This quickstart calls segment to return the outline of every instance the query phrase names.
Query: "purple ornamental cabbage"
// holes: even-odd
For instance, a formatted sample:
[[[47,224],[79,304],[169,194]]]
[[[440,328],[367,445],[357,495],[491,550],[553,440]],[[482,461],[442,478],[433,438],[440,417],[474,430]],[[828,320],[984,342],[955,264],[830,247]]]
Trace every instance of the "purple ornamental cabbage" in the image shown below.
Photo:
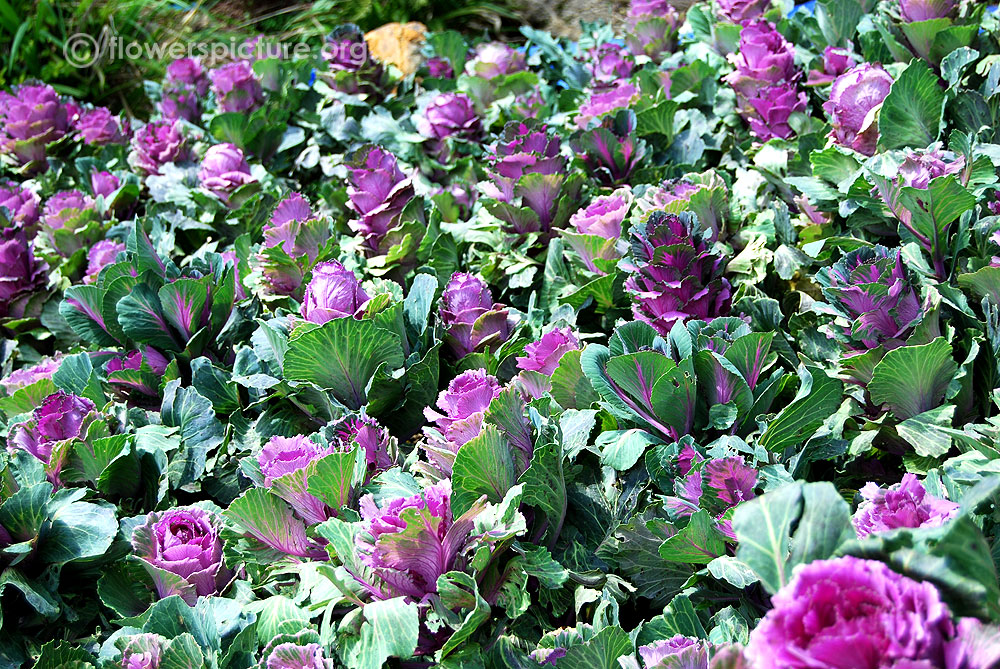
[[[144,523],[134,528],[131,540],[133,552],[151,576],[160,599],[179,594],[189,605],[194,605],[198,597],[220,594],[233,574],[223,563],[223,542],[219,534],[221,525],[216,513],[194,506],[186,506],[148,514]]]
[[[832,83],[835,79],[857,64],[857,62],[849,49],[831,46],[827,46],[823,53],[823,71],[813,70],[808,73],[807,85],[814,86]]]
[[[150,404],[150,398],[159,401],[160,397],[159,388],[161,379],[169,363],[167,359],[155,349],[147,346],[140,350],[134,350],[122,355],[116,355],[107,362],[105,366],[108,381],[115,390],[126,399],[130,405],[141,406]]]
[[[166,69],[166,82],[171,83],[177,83],[193,86],[198,96],[203,96],[208,92],[210,84],[209,80],[200,61],[189,57],[185,57],[173,61]]]
[[[384,70],[379,62],[370,56],[367,43],[363,34],[357,26],[352,24],[346,24],[336,27],[327,38],[321,50],[321,54],[327,63],[329,71],[324,74],[324,78],[334,90],[349,95],[377,95],[385,82]]]
[[[589,205],[580,209],[570,217],[569,223],[576,231],[563,230],[561,233],[575,253],[580,257],[589,271],[604,275],[620,256],[616,248],[616,244],[621,235],[622,225],[632,204],[633,198],[631,191],[628,187],[622,187],[607,195],[594,198]]]
[[[457,360],[473,352],[493,350],[510,337],[510,325],[507,308],[494,301],[489,287],[478,275],[456,272],[452,276],[440,297],[438,315],[440,323],[447,330],[443,338]]]
[[[535,232],[549,234],[552,228],[561,226],[560,203],[575,201],[580,187],[579,179],[567,176],[566,158],[560,154],[560,137],[546,133],[546,126],[530,123],[509,122],[505,127],[488,157],[487,181],[480,182],[479,189],[486,197],[496,201],[488,206],[490,213],[504,221],[506,232],[519,235]]]
[[[642,660],[645,669],[709,669],[709,645],[704,641],[694,638],[681,635],[676,635],[670,638],[639,647],[638,652]]]
[[[871,534],[902,528],[937,527],[954,517],[959,512],[960,504],[930,495],[914,474],[908,473],[903,475],[901,482],[884,489],[874,483],[869,482],[859,492],[864,499],[853,518],[853,522],[858,538],[864,538]]]
[[[262,249],[256,259],[262,270],[264,282],[270,292],[279,295],[295,295],[299,293],[305,275],[314,265],[330,236],[329,224],[314,215],[309,204],[303,196],[293,192],[278,204],[269,221],[264,227],[264,240]],[[280,249],[289,259],[278,258],[267,249]]]
[[[181,133],[179,121],[162,120],[149,122],[132,137],[131,150],[128,158],[129,164],[141,174],[148,175],[159,175],[161,167],[166,163],[179,162],[189,159],[190,154],[185,145],[185,139]]]
[[[95,170],[91,174],[91,191],[95,197],[102,196],[107,200],[120,186],[120,180],[112,172]]]
[[[594,120],[618,110],[628,108],[640,98],[640,91],[638,87],[631,83],[624,81],[615,86],[605,90],[592,92],[587,100],[579,105],[576,121],[577,127],[585,128]]]
[[[333,669],[333,661],[325,658],[323,647],[316,643],[310,643],[302,645],[292,642],[286,642],[274,646],[262,663],[263,669]]]
[[[48,266],[44,263],[36,261],[23,229],[12,228],[0,228],[0,318],[23,316],[25,298],[46,286]]]
[[[934,584],[916,581],[893,571],[885,563],[846,556],[827,560],[817,560],[797,568],[791,580],[771,598],[772,608],[751,633],[745,655],[754,669],[795,669],[813,667],[836,669],[890,669],[903,667],[972,668],[970,664],[957,665],[945,660],[962,641],[956,641],[956,627]]]
[[[731,23],[745,25],[749,22],[762,16],[771,4],[771,0],[717,0],[720,16]]]
[[[497,379],[482,369],[473,369],[462,373],[450,382],[447,389],[441,392],[437,401],[437,411],[427,406],[424,410],[425,419],[433,423],[433,427],[424,427],[425,440],[422,445],[431,464],[445,476],[450,476],[454,459],[460,447],[480,434],[486,410],[493,399],[499,395],[502,389]]]
[[[304,299],[301,306],[301,316],[311,323],[322,324],[337,318],[360,317],[370,297],[361,286],[354,273],[335,260],[318,264],[313,270],[312,277],[305,291]]]
[[[729,83],[742,95],[747,98],[752,97],[766,87],[784,82],[793,82],[799,77],[794,61],[794,50],[791,44],[778,32],[772,24],[764,20],[758,20],[744,27],[740,34],[739,54],[730,54],[728,58],[737,70],[723,78]]]
[[[32,171],[40,168],[46,159],[46,146],[64,136],[69,127],[69,118],[66,108],[53,88],[45,84],[22,84],[11,93],[0,91],[0,156],[8,157],[17,167],[28,166]]]
[[[209,80],[200,62],[196,59],[187,57],[173,61],[167,68],[167,75],[164,83],[160,105],[161,114],[167,119],[183,119],[194,122],[200,118],[201,108],[201,101],[207,93],[210,85]]]
[[[56,192],[45,203],[39,233],[50,248],[63,257],[68,257],[80,249],[85,248],[100,236],[100,218],[93,198],[78,190]]]
[[[740,503],[756,497],[755,489],[758,482],[758,472],[746,464],[742,456],[705,460],[695,451],[686,447],[678,457],[678,470],[683,475],[674,482],[677,496],[667,497],[667,506],[679,516],[687,517],[704,508],[716,516],[718,529],[729,538],[735,540],[730,521],[722,519],[726,512]],[[706,486],[712,491],[712,495],[704,496]]]
[[[463,93],[443,92],[435,96],[416,119],[416,126],[421,135],[431,140],[432,153],[442,162],[449,158],[450,153],[445,140],[460,140],[474,142],[478,140],[482,134],[481,121],[470,98]]]
[[[708,236],[699,230],[692,216],[653,212],[645,223],[633,226],[631,236],[631,257],[623,261],[623,266],[630,274],[624,286],[633,299],[632,311],[635,317],[651,325],[662,335],[667,336],[674,324],[694,318],[707,321],[728,314],[732,295],[731,286],[723,276],[726,260],[713,252]]]
[[[163,638],[156,634],[150,633],[145,633],[130,638],[122,653],[122,660],[121,665],[122,669],[159,669],[162,652]]]
[[[0,208],[7,209],[10,215],[9,222],[23,229],[32,229],[39,219],[40,199],[38,195],[29,189],[13,181],[0,181]]]
[[[451,510],[451,483],[446,478],[412,497],[392,499],[379,507],[370,494],[361,499],[360,507],[365,529],[356,536],[355,545],[361,563],[372,569],[380,583],[372,584],[362,581],[372,595],[380,599],[404,596],[418,603],[430,594],[437,593],[437,578],[451,570],[462,570],[466,565],[465,550],[471,542],[475,516],[482,510],[482,506],[475,506],[458,519],[453,518]]]
[[[612,43],[606,42],[592,48],[587,52],[585,63],[587,68],[591,75],[590,87],[595,90],[603,90],[615,86],[622,80],[628,79],[635,68],[635,63],[628,49]]]
[[[929,188],[931,179],[949,175],[961,175],[966,165],[964,156],[942,151],[938,146],[919,151],[907,150],[905,159],[898,169],[896,177],[889,181],[878,182],[878,193],[892,212],[917,238],[928,251],[932,248],[932,241],[911,226],[912,212],[902,206],[899,196],[903,187],[909,187],[925,190]]]
[[[644,55],[657,62],[675,46],[677,33],[682,21],[677,9],[665,0],[633,0],[629,5],[625,43],[635,56]]]
[[[358,218],[349,222],[350,229],[363,237],[363,249],[368,257],[377,255],[388,232],[398,224],[400,214],[414,196],[413,182],[402,172],[394,155],[379,146],[367,146],[358,151],[354,165],[348,169],[351,184],[347,187],[348,207],[358,214]]]
[[[432,78],[450,79],[454,79],[454,71],[450,62],[446,59],[434,56],[428,59],[425,63],[428,71],[428,75]]]
[[[43,358],[33,366],[19,369],[14,371],[6,377],[0,379],[0,388],[3,388],[7,395],[11,395],[20,389],[26,387],[44,379],[50,379],[57,370],[61,362],[61,354],[57,354],[52,357]]]
[[[263,101],[263,92],[260,83],[253,70],[250,61],[240,60],[212,70],[209,74],[212,84],[212,89],[220,108],[224,112],[248,112],[258,107]]]
[[[643,140],[636,138],[637,118],[632,109],[617,109],[614,114],[603,117],[597,126],[577,131],[571,138],[569,144],[573,151],[586,168],[589,175],[607,187],[628,183],[631,175],[641,164],[646,155],[647,146]]]
[[[90,284],[96,282],[101,270],[108,265],[114,263],[119,253],[124,252],[126,248],[124,244],[114,240],[106,239],[98,242],[89,248],[87,255],[88,260],[86,273],[83,279],[84,283]]]
[[[843,328],[848,347],[856,351],[863,351],[881,346],[892,349],[902,345],[922,311],[917,294],[911,283],[899,249],[891,250],[881,246],[863,247],[848,253],[831,267],[820,271],[816,277],[827,300],[844,315],[849,324]]]
[[[808,103],[808,96],[793,83],[783,83],[777,85],[761,89],[752,97],[748,99],[748,103],[755,113],[747,118],[752,133],[763,142],[776,137],[784,139],[790,138],[794,133],[788,122],[792,113],[805,111]]]
[[[59,474],[68,453],[68,442],[85,437],[89,426],[98,416],[94,403],[88,399],[67,393],[61,390],[46,397],[40,406],[34,409],[28,420],[14,426],[8,445],[8,451],[13,452],[18,449],[26,451],[45,464],[47,476],[54,485],[60,486]]]
[[[723,233],[729,216],[728,205],[728,194],[725,182],[717,173],[711,171],[703,174],[696,174],[673,180],[664,181],[660,185],[648,187],[643,195],[636,200],[636,207],[642,214],[641,218],[647,218],[652,211],[662,210],[668,213],[679,213],[683,211],[690,211],[697,215],[700,225],[711,229],[711,240],[718,240]]]
[[[241,186],[255,181],[242,150],[230,143],[215,144],[207,150],[198,172],[198,176],[201,186],[215,194],[224,202],[228,204],[230,195]]]
[[[959,4],[956,0],[898,0],[900,16],[904,22],[911,23],[952,17]]]
[[[120,116],[113,115],[107,108],[99,107],[83,111],[78,117],[73,120],[73,126],[85,144],[99,146],[110,144],[125,144],[128,140],[130,133],[130,126],[127,120],[123,120]]]
[[[568,327],[553,329],[543,335],[540,340],[525,345],[525,355],[516,358],[518,368],[522,370],[517,378],[521,386],[531,399],[538,399],[551,389],[550,378],[564,355],[571,350],[580,350],[580,344],[574,332]]]
[[[831,134],[836,143],[868,156],[874,155],[878,137],[878,125],[875,118],[875,111],[881,104],[887,95],[893,82],[893,77],[880,66],[867,63],[862,63],[843,74],[834,81],[828,101],[822,107],[830,115],[833,128]]]
[[[261,472],[264,476],[264,485],[288,503],[298,515],[310,525],[322,522],[334,515],[324,502],[308,492],[308,474],[307,467],[313,462],[332,452],[333,448],[328,445],[322,445],[304,436],[291,437],[273,436],[264,446],[257,457]]]
[[[394,439],[386,428],[382,427],[375,419],[364,415],[358,416],[348,416],[340,420],[334,427],[338,450],[345,452],[350,451],[356,443],[365,454],[369,478],[376,474],[392,468],[395,464],[394,452],[396,448]]]
[[[466,62],[465,69],[467,74],[489,79],[522,71],[527,68],[524,54],[501,42],[494,41],[478,45],[470,59]]]

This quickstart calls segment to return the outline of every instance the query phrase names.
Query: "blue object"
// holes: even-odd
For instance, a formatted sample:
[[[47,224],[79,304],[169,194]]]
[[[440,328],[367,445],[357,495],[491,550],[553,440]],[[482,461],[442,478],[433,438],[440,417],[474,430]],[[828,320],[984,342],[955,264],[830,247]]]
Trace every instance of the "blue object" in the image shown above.
[[[816,0],[809,0],[809,1],[795,6],[789,14],[790,17],[801,11],[810,15],[814,15],[815,9]]]
[[[308,82],[308,86],[311,87],[313,86],[316,80],[317,76],[317,70],[314,68],[311,69],[310,77]]]

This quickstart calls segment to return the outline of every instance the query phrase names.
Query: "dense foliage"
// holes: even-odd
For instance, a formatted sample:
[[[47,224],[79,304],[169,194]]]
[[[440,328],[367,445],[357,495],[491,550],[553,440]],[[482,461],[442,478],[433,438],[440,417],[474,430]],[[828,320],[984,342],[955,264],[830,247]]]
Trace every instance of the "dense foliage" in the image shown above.
[[[995,12],[970,0],[817,0],[811,11],[765,0],[715,0],[680,15],[662,0],[634,0],[624,35],[590,24],[576,43],[525,28],[523,45],[468,41],[456,32],[431,33],[414,74],[368,57],[360,28],[345,24],[309,59],[281,60],[259,39],[256,59],[212,64],[178,59],[147,90],[158,113],[145,124],[31,81],[0,94],[0,548],[0,667],[269,668],[417,666],[591,669],[713,668],[988,669],[1000,663],[1000,368],[1000,26]]]

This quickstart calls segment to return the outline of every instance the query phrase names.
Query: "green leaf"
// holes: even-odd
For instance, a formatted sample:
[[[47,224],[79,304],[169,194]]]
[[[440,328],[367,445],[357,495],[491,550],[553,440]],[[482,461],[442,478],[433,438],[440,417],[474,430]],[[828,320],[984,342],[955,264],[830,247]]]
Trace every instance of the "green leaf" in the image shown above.
[[[568,503],[563,465],[563,453],[560,445],[550,442],[535,448],[529,468],[517,480],[524,485],[523,503],[540,509],[548,522],[545,537],[549,538],[557,536],[564,521]]]
[[[188,633],[184,633],[179,636],[168,641],[161,654],[158,669],[197,669],[206,665],[202,651],[194,637]]]
[[[134,561],[125,560],[108,565],[104,570],[97,583],[97,591],[102,603],[113,611],[121,618],[128,618],[140,615],[148,608],[152,600],[152,593],[147,585],[148,580],[141,565]]]
[[[85,340],[99,346],[116,346],[120,343],[108,332],[102,312],[102,308],[104,297],[104,291],[94,285],[77,285],[67,289],[63,300],[59,306],[59,313],[79,336]]]
[[[687,526],[676,534],[668,538],[659,548],[660,557],[667,561],[688,564],[707,564],[716,558],[725,554],[726,550],[724,537],[715,527],[715,520],[706,510],[700,510],[691,516]]]
[[[937,76],[923,60],[914,59],[893,84],[883,103],[879,116],[879,142],[885,149],[894,149],[906,147],[924,148],[938,139],[942,122],[945,99],[945,92],[939,85]]]
[[[550,394],[561,407],[568,409],[588,409],[592,404],[600,399],[589,380],[584,374],[580,364],[581,350],[569,351],[563,355],[556,370],[552,373]]]
[[[815,16],[821,31],[829,46],[847,46],[851,43],[859,22],[865,12],[858,0],[820,0],[815,6]]]
[[[706,568],[713,578],[726,582],[738,589],[743,589],[757,582],[758,578],[751,568],[736,558],[728,555],[723,555],[709,562]]]
[[[33,665],[36,669],[82,669],[86,667],[94,667],[94,657],[82,649],[73,647],[66,641],[52,641],[42,646],[40,655]]]
[[[959,275],[957,279],[959,285],[966,289],[970,289],[981,297],[986,297],[995,305],[1000,305],[1000,267],[985,266],[973,273],[967,273]]]
[[[569,578],[569,571],[553,558],[549,550],[543,546],[529,546],[524,548],[520,564],[525,573],[538,579],[542,588],[549,589],[561,588]]]
[[[495,503],[502,501],[506,493],[516,483],[517,477],[510,445],[497,428],[486,424],[478,436],[461,446],[455,459],[452,476],[453,490],[451,501],[453,515],[457,518],[469,510],[481,496],[486,495],[488,501]]]
[[[56,497],[52,498],[49,508],[57,507],[51,514],[49,524],[41,535],[39,554],[46,562],[61,563],[103,555],[111,544],[119,530],[114,506],[107,503],[74,502],[60,505]]]
[[[621,669],[617,659],[634,651],[631,639],[620,627],[610,626],[603,629],[587,642],[571,646],[564,657],[558,661],[560,669]]]
[[[81,353],[63,358],[58,368],[52,377],[52,381],[61,389],[73,394],[79,395],[87,398],[94,402],[98,407],[102,407],[107,401],[97,374],[93,367],[90,357],[88,353]]]
[[[138,284],[124,297],[118,302],[116,307],[119,322],[126,336],[135,341],[148,344],[160,350],[173,351],[181,351],[185,347],[178,342],[168,326],[159,297],[153,289],[144,284]]]
[[[240,406],[239,394],[236,384],[231,381],[231,374],[213,365],[207,357],[200,357],[191,361],[192,384],[202,396],[209,400],[217,413],[226,414],[239,410]]]
[[[404,362],[401,342],[396,334],[379,327],[370,321],[347,318],[338,318],[305,332],[294,331],[284,358],[284,374],[289,380],[310,382],[331,391],[338,400],[350,409],[358,410],[366,404],[368,383],[380,365],[385,364],[391,369],[400,368]]]
[[[611,467],[618,471],[625,471],[633,467],[649,446],[663,442],[661,439],[639,429],[630,429],[628,430],[610,430],[602,432],[597,438],[596,446],[601,450],[601,464]]]
[[[280,634],[292,634],[309,627],[310,614],[288,598],[280,595],[274,595],[259,602],[255,602],[252,609],[256,614],[256,622],[258,638],[263,639],[272,639]]]
[[[948,246],[948,228],[958,217],[975,206],[976,202],[975,196],[960,184],[953,174],[932,179],[927,189],[920,189],[908,186],[902,188],[898,196],[900,205],[911,213],[911,227],[928,242],[925,245],[937,256],[943,255]]]
[[[234,500],[223,514],[229,520],[242,532],[250,535],[267,546],[284,553],[301,557],[312,556],[318,552],[314,545],[308,540],[304,523],[294,515],[289,507],[284,501],[268,490],[260,488],[250,488]]]
[[[460,618],[452,626],[455,630],[435,656],[438,661],[462,646],[490,616],[490,607],[480,594],[475,579],[466,573],[453,571],[439,576],[437,581],[439,601],[446,619],[453,617]],[[457,616],[455,610],[461,611]]]
[[[0,523],[16,542],[31,541],[37,537],[47,516],[47,504],[52,492],[52,483],[44,482],[21,488],[9,496],[0,506]]]
[[[0,409],[9,416],[14,416],[24,413],[28,413],[40,406],[48,395],[55,393],[58,389],[51,379],[46,378],[35,382],[27,386],[20,388],[10,396],[0,397]]]
[[[800,445],[806,440],[839,408],[842,397],[842,383],[830,377],[820,368],[809,366],[799,368],[801,386],[794,400],[780,412],[770,423],[759,439],[759,444],[770,451],[779,453],[791,446]]]
[[[349,503],[356,466],[359,454],[356,449],[346,453],[331,453],[313,461],[309,466],[311,471],[307,473],[306,478],[308,487],[307,492],[317,497],[333,509],[340,509],[346,507]]]
[[[877,404],[888,404],[895,417],[902,420],[914,417],[939,406],[948,387],[958,370],[958,365],[952,357],[952,346],[941,336],[926,345],[905,346],[889,351],[875,367],[868,388],[873,402]]]
[[[204,474],[208,453],[222,443],[224,432],[223,424],[217,419],[211,402],[192,387],[180,388],[180,378],[166,383],[161,410],[161,420],[164,426],[178,427],[183,446],[180,452],[173,454],[168,471],[171,484],[176,488],[196,481]]]
[[[363,620],[358,639],[341,644],[344,648],[346,664],[357,669],[380,669],[389,657],[409,659],[415,651],[419,633],[419,616],[417,603],[408,603],[404,597],[367,603],[362,610]]]
[[[922,413],[901,422],[896,428],[898,435],[908,442],[919,456],[936,458],[945,454],[951,449],[952,442],[951,431],[955,410],[954,405],[945,405]]]

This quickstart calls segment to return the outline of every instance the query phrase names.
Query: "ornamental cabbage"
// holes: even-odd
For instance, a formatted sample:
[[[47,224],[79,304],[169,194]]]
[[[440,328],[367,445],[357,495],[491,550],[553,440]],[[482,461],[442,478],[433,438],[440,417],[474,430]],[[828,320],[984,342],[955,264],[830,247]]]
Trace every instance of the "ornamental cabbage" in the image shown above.
[[[871,534],[903,528],[935,527],[943,524],[955,516],[959,510],[959,504],[934,496],[927,492],[922,483],[911,473],[905,473],[900,482],[884,489],[874,483],[868,483],[860,491],[863,500],[853,518],[853,523],[859,539]]]

